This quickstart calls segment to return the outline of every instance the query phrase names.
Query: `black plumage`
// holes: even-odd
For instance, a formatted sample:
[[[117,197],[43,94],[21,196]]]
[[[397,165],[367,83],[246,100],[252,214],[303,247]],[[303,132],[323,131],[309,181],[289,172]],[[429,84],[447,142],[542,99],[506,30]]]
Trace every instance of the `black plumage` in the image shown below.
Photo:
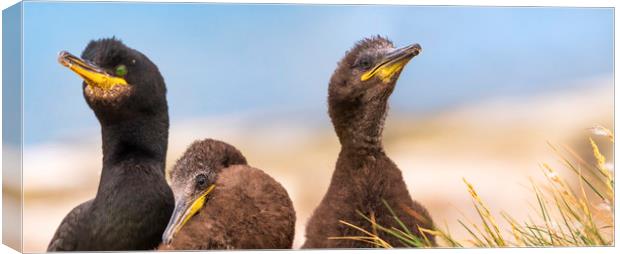
[[[261,170],[247,165],[246,159],[235,147],[220,141],[208,139],[194,142],[177,162],[170,174],[171,178],[171,186],[175,194],[176,208],[164,235],[161,250],[238,249],[286,249],[292,247],[295,225],[295,212],[291,201],[286,191],[277,181]]]
[[[95,198],[76,207],[64,218],[49,244],[48,251],[102,251],[125,250],[146,250],[156,248],[161,241],[161,236],[173,210],[174,200],[172,192],[165,180],[165,160],[167,149],[169,122],[165,83],[157,67],[143,54],[126,46],[116,38],[91,41],[83,51],[81,59],[64,51],[59,54],[59,62],[83,78],[83,94],[87,103],[94,112],[101,126],[103,157],[103,164],[98,189]]]
[[[374,247],[370,244],[356,240],[329,239],[329,237],[358,236],[360,232],[338,221],[342,220],[360,226],[368,231],[373,232],[369,222],[357,213],[358,211],[369,217],[374,217],[377,223],[387,228],[401,228],[393,218],[384,201],[393,209],[398,217],[414,234],[421,236],[417,226],[432,228],[432,221],[426,209],[412,199],[398,167],[385,153],[382,142],[382,133],[385,119],[388,109],[388,99],[394,89],[401,71],[411,58],[419,54],[421,47],[417,44],[395,50],[391,41],[379,36],[359,41],[339,63],[330,80],[328,93],[329,114],[340,142],[341,149],[328,190],[307,224],[306,241],[302,248],[343,248]],[[396,247],[404,246],[398,239],[379,230],[379,236]],[[429,235],[430,241],[434,241],[433,237]]]

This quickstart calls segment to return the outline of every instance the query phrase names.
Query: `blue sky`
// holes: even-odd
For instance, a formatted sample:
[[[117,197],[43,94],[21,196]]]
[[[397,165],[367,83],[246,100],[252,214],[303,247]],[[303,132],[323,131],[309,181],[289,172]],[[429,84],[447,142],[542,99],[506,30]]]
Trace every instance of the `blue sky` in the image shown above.
[[[392,107],[402,111],[431,112],[495,96],[544,93],[570,88],[576,81],[599,76],[613,77],[613,8],[523,8],[300,5],[169,4],[83,3],[26,2],[24,10],[24,56],[25,144],[34,144],[61,138],[76,130],[98,128],[98,123],[82,97],[80,79],[56,62],[56,54],[63,49],[79,55],[89,40],[114,36],[123,40],[127,45],[144,53],[157,64],[166,81],[172,124],[183,119],[248,112],[277,112],[281,110],[326,114],[326,95],[327,83],[336,63],[357,40],[376,34],[387,36],[399,46],[417,42],[425,49],[404,71],[391,101]]]

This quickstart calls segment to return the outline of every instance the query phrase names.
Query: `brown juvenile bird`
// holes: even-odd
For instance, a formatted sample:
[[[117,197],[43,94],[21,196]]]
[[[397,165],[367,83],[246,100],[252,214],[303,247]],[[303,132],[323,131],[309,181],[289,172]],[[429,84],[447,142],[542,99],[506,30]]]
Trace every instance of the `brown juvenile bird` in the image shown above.
[[[373,232],[369,222],[357,213],[357,210],[369,217],[374,216],[378,224],[388,228],[401,228],[383,202],[385,201],[413,234],[422,237],[417,227],[432,228],[432,222],[427,210],[412,199],[398,167],[385,153],[382,142],[382,132],[388,108],[388,99],[395,87],[398,78],[405,65],[422,50],[418,43],[395,50],[391,41],[379,36],[359,41],[339,63],[330,80],[328,100],[330,116],[342,148],[327,192],[309,220],[306,231],[306,241],[301,248],[341,248],[374,247],[370,244],[353,240],[328,239],[329,237],[358,236],[362,233],[338,221],[343,220]],[[400,240],[379,230],[378,235],[395,247],[406,247]],[[434,243],[433,236],[427,235],[430,242]]]
[[[159,249],[164,250],[236,249],[286,249],[292,247],[295,223],[295,212],[291,201],[285,189],[275,180],[261,170],[247,165],[246,159],[235,147],[220,141],[206,139],[192,144],[178,161],[170,173],[172,187],[176,202],[175,210],[163,235],[163,243]]]

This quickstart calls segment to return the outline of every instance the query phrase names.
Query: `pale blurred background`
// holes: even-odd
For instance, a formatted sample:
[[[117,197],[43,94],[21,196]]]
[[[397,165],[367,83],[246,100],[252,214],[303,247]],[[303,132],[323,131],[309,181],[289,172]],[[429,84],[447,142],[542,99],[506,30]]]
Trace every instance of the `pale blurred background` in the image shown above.
[[[116,35],[128,45],[143,52],[158,65],[167,82],[171,121],[167,168],[171,166],[193,140],[210,137],[231,143],[243,152],[251,165],[263,169],[285,186],[294,202],[298,217],[295,247],[301,246],[306,221],[326,190],[340,147],[327,116],[326,96],[327,82],[337,62],[358,39],[377,34],[388,36],[398,46],[418,42],[425,49],[404,71],[391,101],[391,110],[385,130],[385,146],[388,154],[401,168],[413,196],[427,207],[438,225],[447,225],[457,238],[465,238],[467,234],[458,226],[457,219],[476,216],[462,178],[472,182],[493,211],[507,211],[518,219],[534,213],[535,196],[528,190],[529,178],[542,179],[539,163],[561,164],[546,143],[570,146],[587,159],[591,158],[588,140],[590,127],[597,123],[613,129],[613,9],[587,8],[528,8],[278,5],[36,3],[27,2],[24,11],[25,70],[24,107],[24,252],[43,251],[62,218],[75,206],[95,196],[101,165],[101,143],[98,123],[82,97],[80,79],[56,63],[56,52],[64,50],[79,54],[89,40]],[[613,162],[612,145],[598,138],[605,156]],[[18,184],[4,184],[5,189],[20,188]]]

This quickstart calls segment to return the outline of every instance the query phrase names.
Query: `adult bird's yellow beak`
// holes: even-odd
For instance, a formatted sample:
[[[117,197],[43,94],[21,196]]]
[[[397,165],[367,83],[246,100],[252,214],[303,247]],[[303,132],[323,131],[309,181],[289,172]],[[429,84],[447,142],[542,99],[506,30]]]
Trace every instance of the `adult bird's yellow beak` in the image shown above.
[[[115,76],[110,75],[103,70],[102,68],[79,58],[73,55],[66,51],[61,51],[58,56],[59,63],[68,68],[84,79],[87,85],[94,87],[98,87],[104,90],[109,90],[116,85],[128,85],[127,81],[123,78]]]
[[[416,43],[411,45],[394,50],[385,55],[383,59],[377,63],[374,67],[362,74],[361,81],[366,81],[370,79],[375,76],[378,76],[384,83],[388,83],[397,72],[403,69],[406,64],[414,57],[418,55],[422,50],[420,45]]]
[[[193,200],[187,200],[184,196],[178,200],[172,215],[162,237],[162,242],[167,245],[171,243],[173,238],[178,231],[184,226],[186,222],[202,208],[206,200],[207,195],[212,192],[216,185],[211,185],[201,194]]]

